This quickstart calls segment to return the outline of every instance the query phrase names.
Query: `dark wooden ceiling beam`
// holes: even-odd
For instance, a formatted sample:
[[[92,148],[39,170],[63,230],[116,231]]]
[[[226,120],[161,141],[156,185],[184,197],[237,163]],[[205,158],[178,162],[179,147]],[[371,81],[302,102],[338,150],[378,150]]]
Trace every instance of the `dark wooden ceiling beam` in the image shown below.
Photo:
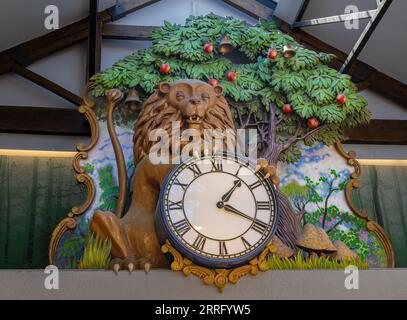
[[[18,106],[0,106],[0,132],[7,133],[19,133],[42,134],[59,135],[90,136],[90,129],[85,117],[75,109],[61,108]],[[407,120],[378,120],[374,119],[369,125],[347,130],[346,134],[347,139],[344,143],[367,144],[378,144],[407,145]]]
[[[346,143],[363,144],[380,144],[403,145],[407,145],[407,120],[381,120],[373,119],[369,125],[363,126],[356,128],[347,130],[346,135],[347,138]]]
[[[87,136],[90,136],[90,129],[85,117],[76,110],[78,109],[59,108],[24,106],[0,106],[0,132],[5,133],[16,133],[33,134],[56,135]]]
[[[114,21],[120,19],[129,14],[136,11],[160,1],[161,0],[133,0],[130,2],[126,2],[119,4],[116,5],[108,9],[107,10],[107,11],[111,17],[111,20]]]
[[[146,41],[151,40],[151,32],[161,27],[156,26],[142,26],[130,25],[126,25],[104,24],[102,31],[102,37],[105,39],[131,40],[142,40]]]
[[[272,17],[273,11],[272,9],[255,0],[224,0],[222,1],[254,18],[259,19],[259,18],[264,19],[268,19]]]
[[[90,11],[88,31],[88,39],[87,62],[87,81],[94,75],[100,72],[101,64],[101,44],[102,40],[101,33],[102,24],[100,20],[98,10],[99,4],[99,0],[90,0]]]
[[[36,84],[52,92],[57,95],[78,106],[82,104],[82,98],[46,78],[24,67],[14,63],[12,69],[15,73]]]

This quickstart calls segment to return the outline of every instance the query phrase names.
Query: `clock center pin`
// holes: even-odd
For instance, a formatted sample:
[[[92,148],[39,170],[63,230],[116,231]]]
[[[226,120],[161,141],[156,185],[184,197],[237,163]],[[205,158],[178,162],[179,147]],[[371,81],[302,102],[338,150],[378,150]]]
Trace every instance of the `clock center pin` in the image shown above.
[[[218,209],[219,208],[220,209],[224,207],[224,202],[222,201],[218,201],[216,205]]]

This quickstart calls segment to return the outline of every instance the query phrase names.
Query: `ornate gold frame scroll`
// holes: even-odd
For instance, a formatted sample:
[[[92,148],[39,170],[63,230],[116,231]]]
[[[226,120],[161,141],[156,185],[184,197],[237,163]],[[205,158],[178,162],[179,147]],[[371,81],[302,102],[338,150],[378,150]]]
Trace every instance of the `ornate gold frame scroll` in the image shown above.
[[[74,217],[82,215],[90,206],[94,200],[95,192],[95,187],[92,179],[86,173],[84,168],[80,166],[80,161],[88,159],[88,152],[92,150],[96,144],[99,138],[99,124],[93,109],[95,104],[89,96],[94,87],[94,83],[88,83],[84,90],[83,103],[79,108],[80,113],[85,115],[89,122],[91,131],[91,136],[89,145],[77,144],[78,151],[73,159],[73,168],[77,174],[76,178],[79,183],[85,184],[87,191],[87,197],[84,203],[78,207],[73,207],[66,217],[57,226],[53,231],[49,247],[49,264],[56,264],[56,253],[59,241],[64,233],[71,230],[75,230],[77,224]],[[258,257],[250,261],[249,264],[233,269],[216,269],[212,270],[195,265],[189,260],[183,257],[168,242],[162,246],[162,251],[170,254],[175,258],[171,265],[171,269],[175,271],[181,271],[187,276],[192,274],[202,278],[205,284],[215,284],[221,292],[228,283],[237,283],[240,278],[248,274],[255,275],[260,271],[264,271],[268,269],[266,258],[268,254],[273,252],[274,248],[271,242]],[[355,171],[350,176],[350,180],[345,189],[345,197],[348,205],[356,216],[366,221],[366,229],[372,232],[378,237],[382,244],[387,257],[387,267],[394,267],[395,263],[394,252],[391,244],[383,228],[369,217],[367,211],[363,211],[356,208],[352,202],[351,197],[351,191],[360,187],[360,182],[361,170],[360,165],[356,159],[355,151],[345,152],[340,142],[337,142],[336,147],[339,154],[346,160],[349,165],[354,167]]]
[[[91,133],[90,143],[86,146],[82,144],[77,145],[77,152],[73,159],[73,166],[74,170],[77,174],[76,178],[79,183],[85,184],[87,191],[87,196],[84,203],[78,207],[73,207],[65,219],[62,220],[53,231],[49,247],[49,263],[54,265],[56,261],[56,251],[60,240],[62,236],[66,231],[73,230],[78,226],[74,217],[81,215],[90,207],[94,199],[95,193],[95,189],[92,178],[86,174],[84,168],[80,166],[80,161],[88,159],[88,152],[91,151],[96,144],[99,138],[99,127],[97,119],[93,110],[95,103],[90,99],[89,95],[94,87],[94,83],[88,83],[84,90],[83,99],[83,104],[79,107],[78,111],[86,117],[90,125]]]
[[[356,152],[352,150],[348,152],[345,151],[341,143],[337,142],[335,146],[339,154],[347,160],[347,164],[354,167],[355,171],[350,175],[350,179],[346,186],[345,191],[345,196],[347,203],[354,214],[358,217],[366,221],[366,227],[367,231],[373,232],[380,240],[381,244],[382,244],[387,257],[387,267],[395,268],[395,258],[393,249],[391,243],[386,234],[383,228],[376,222],[371,219],[368,214],[367,210],[360,210],[352,203],[351,194],[352,190],[360,188],[360,179],[362,172],[359,162],[356,159]]]

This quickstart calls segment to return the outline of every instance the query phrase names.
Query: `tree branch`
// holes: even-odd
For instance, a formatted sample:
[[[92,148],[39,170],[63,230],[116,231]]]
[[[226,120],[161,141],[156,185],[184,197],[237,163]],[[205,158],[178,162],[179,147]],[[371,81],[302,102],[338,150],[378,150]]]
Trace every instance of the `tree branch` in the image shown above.
[[[234,105],[233,106],[235,107],[239,120],[240,124],[240,128],[243,129],[245,129],[241,126],[243,126],[243,121],[242,116],[240,110],[240,108],[238,106]]]
[[[268,126],[269,138],[272,146],[276,141],[276,123],[275,119],[276,109],[277,109],[275,104],[271,103],[269,107],[269,122]]]
[[[297,136],[299,132],[298,123],[297,121],[297,124],[296,135],[295,135],[289,139],[288,140],[283,146],[283,151],[287,150],[289,148],[294,144],[300,141],[302,141],[306,139],[308,137],[326,127],[323,125],[309,131],[305,134],[304,135],[299,137]]]
[[[254,113],[250,112],[247,118],[245,124],[244,122],[243,128],[245,128],[249,125],[251,118],[252,114]]]
[[[325,232],[328,234],[332,231],[344,221],[344,219],[340,219],[337,223],[328,230]]]
[[[277,120],[275,125],[277,126],[281,123],[285,121],[287,119],[287,115],[284,114],[281,118]]]

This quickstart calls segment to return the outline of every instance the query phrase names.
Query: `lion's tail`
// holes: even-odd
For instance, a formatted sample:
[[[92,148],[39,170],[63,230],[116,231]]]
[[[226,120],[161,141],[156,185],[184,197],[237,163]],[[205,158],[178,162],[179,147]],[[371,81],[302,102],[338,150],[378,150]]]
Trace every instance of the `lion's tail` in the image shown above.
[[[117,89],[113,89],[108,91],[107,96],[108,102],[107,117],[107,125],[108,131],[112,144],[115,155],[118,170],[119,194],[117,204],[115,211],[115,215],[120,219],[123,215],[126,202],[127,188],[127,178],[126,165],[121,145],[114,127],[113,120],[113,112],[115,108],[123,98],[123,93]]]

